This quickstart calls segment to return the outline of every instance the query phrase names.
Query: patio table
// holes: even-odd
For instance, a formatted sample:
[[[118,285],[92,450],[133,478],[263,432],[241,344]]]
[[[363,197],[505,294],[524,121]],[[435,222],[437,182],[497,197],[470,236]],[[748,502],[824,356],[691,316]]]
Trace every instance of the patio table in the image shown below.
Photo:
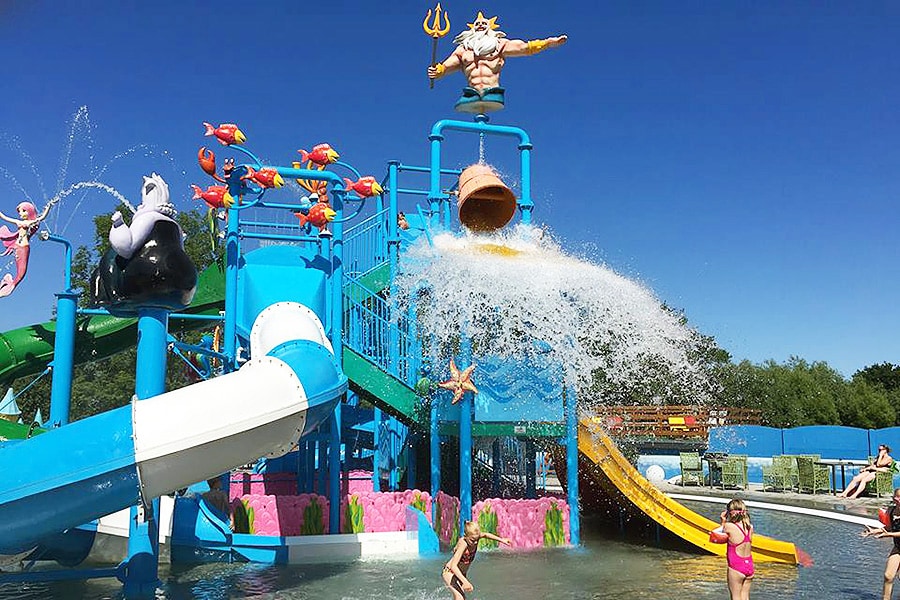
[[[845,467],[859,467],[866,466],[871,463],[867,461],[856,459],[821,459],[814,464],[828,466],[831,470],[831,482],[832,492],[835,496],[838,492],[836,476],[836,469],[840,466],[841,474],[841,491],[846,487],[845,472]]]

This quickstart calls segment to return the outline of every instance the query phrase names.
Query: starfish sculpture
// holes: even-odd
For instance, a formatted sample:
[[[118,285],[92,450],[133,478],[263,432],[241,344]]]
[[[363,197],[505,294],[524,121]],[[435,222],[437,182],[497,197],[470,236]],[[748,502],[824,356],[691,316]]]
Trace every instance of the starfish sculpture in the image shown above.
[[[477,394],[478,390],[471,380],[471,375],[475,368],[474,363],[461,372],[457,367],[451,358],[450,363],[451,378],[446,381],[439,383],[439,387],[453,391],[452,405],[458,403],[462,398],[466,391],[470,391]]]

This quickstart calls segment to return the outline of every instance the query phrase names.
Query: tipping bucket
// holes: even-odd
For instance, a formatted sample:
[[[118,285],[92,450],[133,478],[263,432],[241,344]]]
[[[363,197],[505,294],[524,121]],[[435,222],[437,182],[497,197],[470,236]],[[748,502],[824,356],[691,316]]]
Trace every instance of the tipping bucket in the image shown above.
[[[500,179],[491,167],[483,164],[476,164],[465,168],[459,176],[458,201],[458,211],[460,222],[469,229],[476,232],[492,232],[508,224],[515,214],[517,204],[515,195]]]

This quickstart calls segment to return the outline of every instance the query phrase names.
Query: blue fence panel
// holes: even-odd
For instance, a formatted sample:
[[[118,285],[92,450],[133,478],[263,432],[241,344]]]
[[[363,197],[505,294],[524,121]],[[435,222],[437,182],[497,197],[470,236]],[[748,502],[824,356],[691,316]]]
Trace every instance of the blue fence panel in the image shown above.
[[[887,444],[891,449],[891,454],[896,460],[900,459],[900,427],[892,427],[874,430],[869,430],[869,447],[868,454],[872,456],[877,455],[877,449],[880,444]]]
[[[819,454],[822,458],[841,459],[864,459],[868,457],[869,441],[869,432],[863,429],[840,426],[807,426],[789,429],[785,429],[783,434],[785,454]]]
[[[710,428],[709,433],[708,452],[723,452],[743,454],[756,457],[769,457],[784,453],[782,431],[781,429],[754,425],[733,425]]]

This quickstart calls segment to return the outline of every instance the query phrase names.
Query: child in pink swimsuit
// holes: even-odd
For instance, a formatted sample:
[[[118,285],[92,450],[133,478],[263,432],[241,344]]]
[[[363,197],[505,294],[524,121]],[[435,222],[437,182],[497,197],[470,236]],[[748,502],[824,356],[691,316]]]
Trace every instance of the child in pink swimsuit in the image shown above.
[[[727,582],[730,594],[731,600],[748,600],[750,596],[750,590],[752,579],[754,575],[754,566],[752,556],[752,527],[746,505],[740,499],[733,499],[728,504],[726,509],[721,515],[722,529],[727,536],[727,542],[726,556],[728,568],[727,573]]]
[[[474,588],[467,577],[469,568],[475,557],[479,541],[484,538],[507,545],[511,545],[511,539],[500,537],[488,532],[482,532],[477,521],[466,521],[464,525],[464,536],[460,537],[454,549],[453,555],[443,568],[442,579],[450,591],[454,600],[465,600],[467,592],[471,592]]]

